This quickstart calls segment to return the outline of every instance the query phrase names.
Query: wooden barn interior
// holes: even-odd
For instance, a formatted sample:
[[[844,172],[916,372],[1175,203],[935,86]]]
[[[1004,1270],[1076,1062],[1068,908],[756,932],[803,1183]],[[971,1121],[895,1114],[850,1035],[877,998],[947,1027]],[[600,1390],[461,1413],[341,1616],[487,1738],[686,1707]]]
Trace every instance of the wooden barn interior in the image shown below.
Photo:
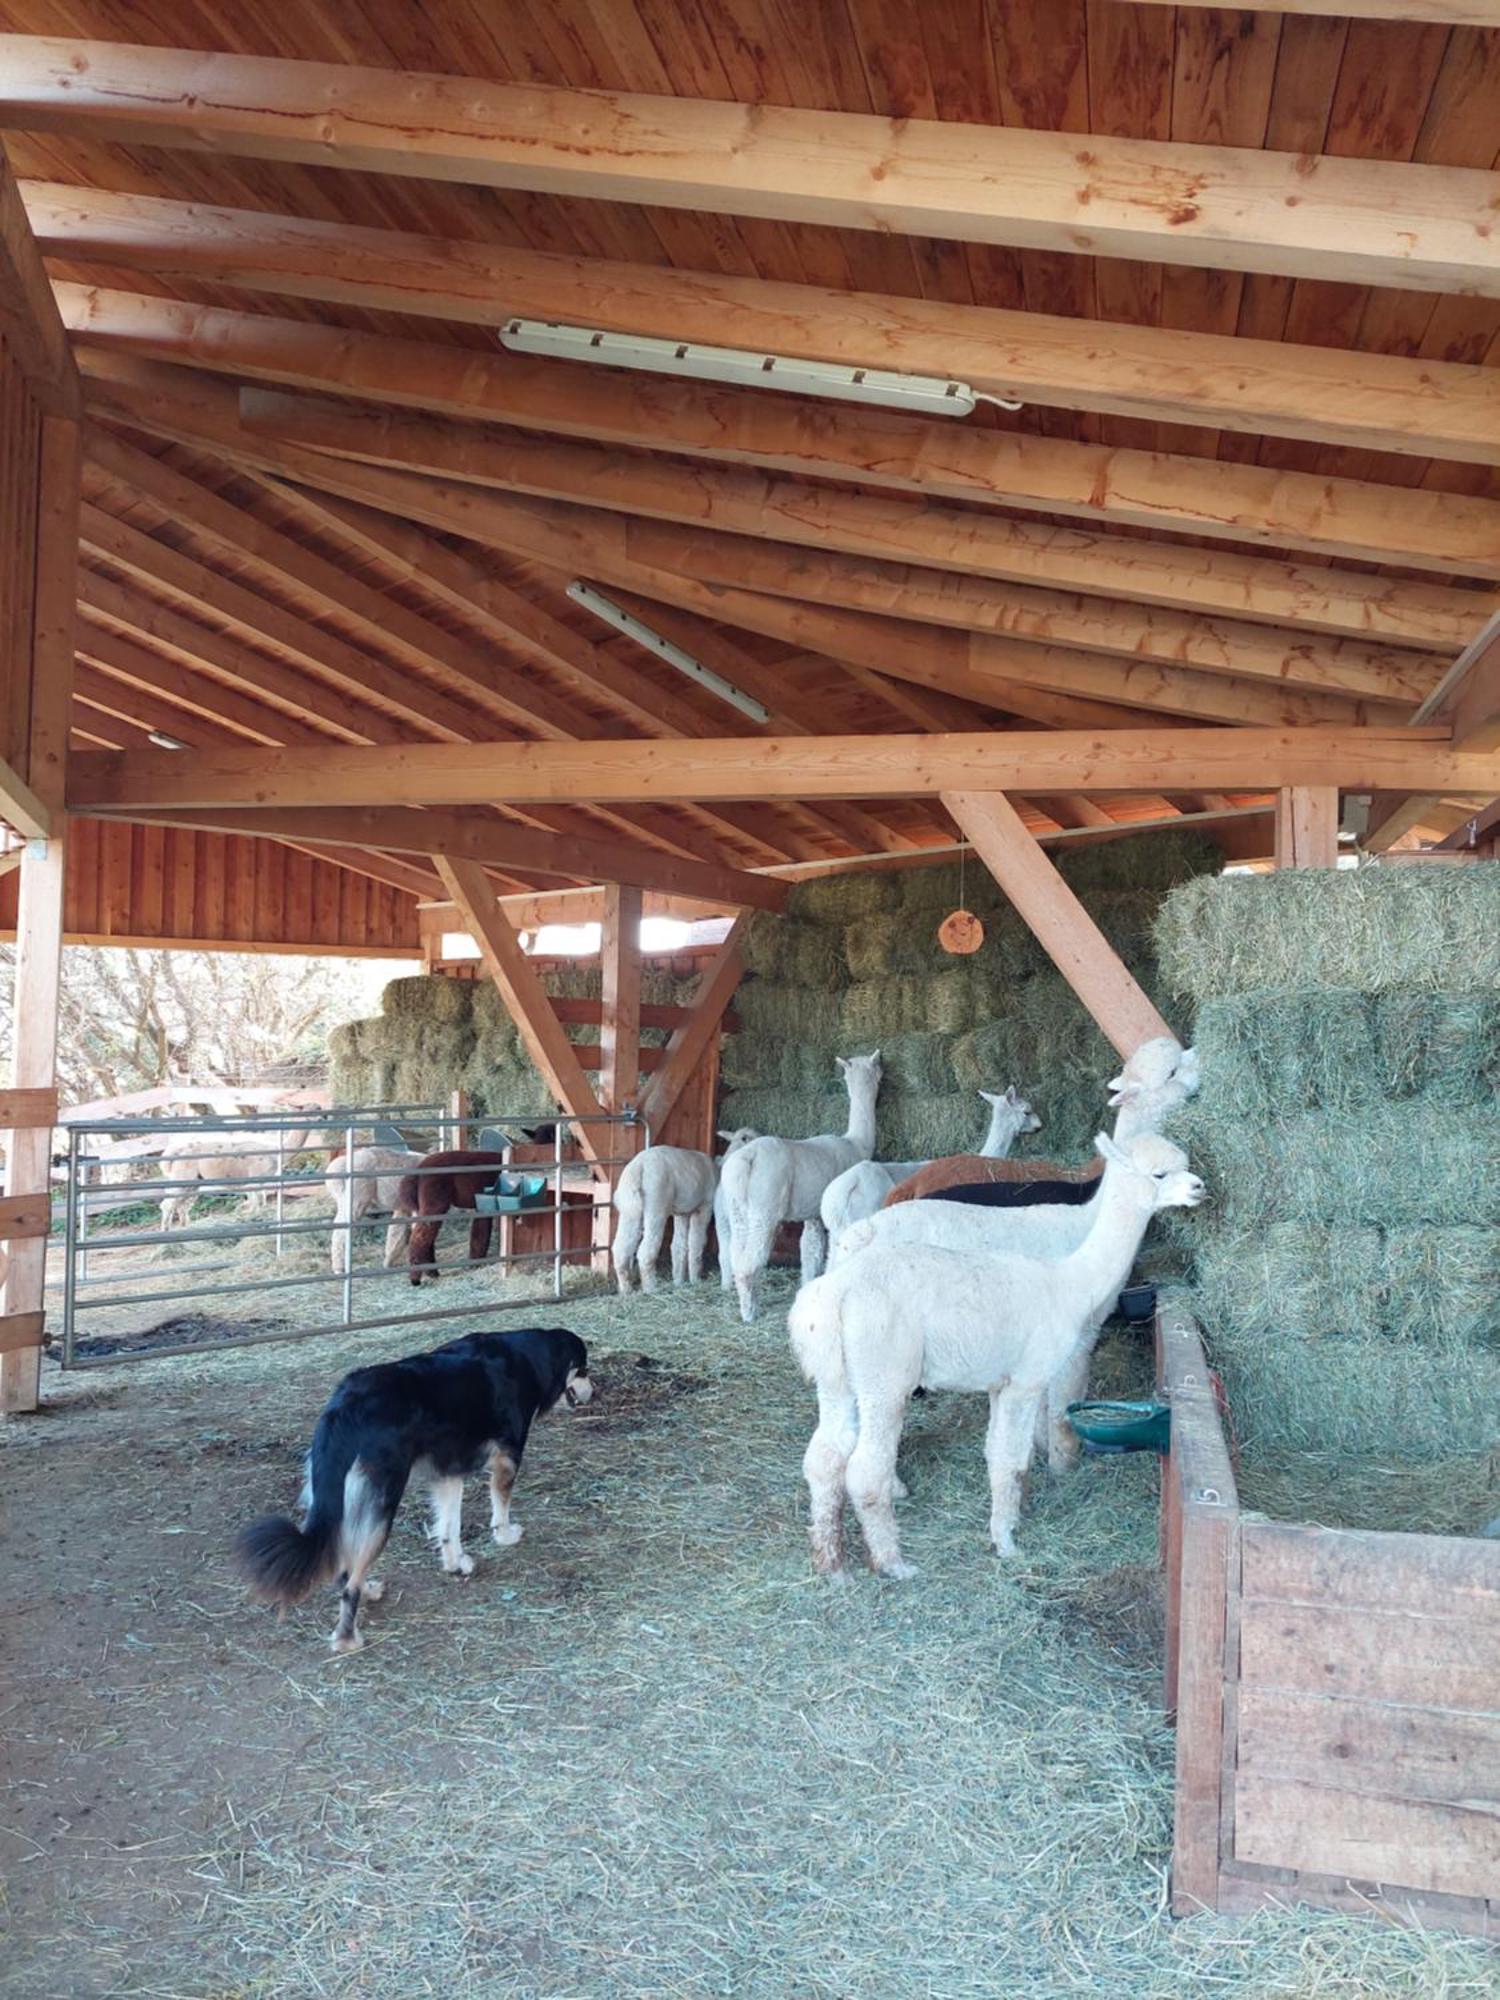
[[[0,812],[15,837],[0,862],[0,930],[19,945],[3,1220],[11,1242],[0,1328],[0,1409],[37,1408],[60,946],[67,941],[409,956],[436,967],[447,934],[469,933],[560,1107],[575,1115],[637,1103],[660,1125],[701,1072],[740,979],[743,925],[818,875],[981,858],[1122,1057],[1168,1026],[1051,864],[1056,853],[1161,827],[1202,827],[1234,865],[1328,870],[1355,853],[1432,869],[1495,853],[1500,803],[1500,0],[1261,0],[1234,10],[1143,0],[447,0],[434,6],[0,0]],[[663,1056],[642,1065],[639,922],[646,912],[731,920]],[[520,940],[551,921],[600,921],[604,987],[593,1067],[582,1066]]]

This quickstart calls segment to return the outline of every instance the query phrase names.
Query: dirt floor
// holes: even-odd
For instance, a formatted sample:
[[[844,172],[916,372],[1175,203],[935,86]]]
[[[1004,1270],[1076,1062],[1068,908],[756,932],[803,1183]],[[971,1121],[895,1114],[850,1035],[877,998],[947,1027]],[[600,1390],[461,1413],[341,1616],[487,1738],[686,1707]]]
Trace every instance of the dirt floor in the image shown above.
[[[799,1466],[812,1406],[784,1345],[785,1279],[759,1326],[743,1329],[713,1284],[649,1300],[576,1299],[531,1319],[572,1324],[595,1348],[598,1402],[538,1426],[516,1493],[523,1543],[495,1550],[481,1493],[470,1502],[471,1581],[443,1577],[410,1503],[383,1566],[389,1588],[359,1656],[330,1656],[331,1601],[277,1619],[245,1605],[224,1554],[243,1519],[296,1498],[300,1458],[322,1399],[346,1367],[424,1344],[408,1330],[46,1376],[47,1411],[2,1427],[5,1798],[0,1814],[5,1996],[275,1996],[895,1996],[1461,1996],[1495,1994],[1500,1966],[1481,1946],[1305,1912],[1173,1924],[1162,1914],[1170,1822],[1170,1737],[1159,1714],[1153,1458],[1094,1459],[1068,1481],[1037,1481],[1016,1563],[1000,1566],[986,1544],[981,1399],[931,1397],[913,1408],[903,1460],[912,1585],[818,1582],[807,1565]],[[1142,1344],[1122,1334],[1101,1358],[1104,1391],[1139,1385]]]

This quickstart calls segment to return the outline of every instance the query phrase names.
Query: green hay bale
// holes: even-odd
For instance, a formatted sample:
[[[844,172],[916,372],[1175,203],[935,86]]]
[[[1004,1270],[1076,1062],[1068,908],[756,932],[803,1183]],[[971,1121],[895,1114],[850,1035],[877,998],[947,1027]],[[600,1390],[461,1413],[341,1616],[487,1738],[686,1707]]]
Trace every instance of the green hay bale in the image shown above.
[[[1064,878],[1087,904],[1096,892],[1116,889],[1150,891],[1159,896],[1199,876],[1217,876],[1223,868],[1223,853],[1209,837],[1193,829],[1162,831],[1076,846],[1063,842],[1050,850]]]
[[[1297,992],[1263,991],[1206,1000],[1199,1006],[1194,1035],[1212,1103],[1248,1121],[1262,1122],[1305,1109],[1352,1111],[1377,1101],[1381,1095],[1367,996],[1345,989],[1330,988]]]
[[[942,1095],[907,1097],[877,1106],[877,1156],[889,1159],[929,1159],[974,1149],[983,1135],[983,1106],[971,1092],[954,1092]]]
[[[863,918],[851,924],[844,934],[844,950],[850,974],[855,981],[884,979],[895,975],[931,972],[939,952],[934,935],[904,912]]]
[[[846,988],[839,1003],[839,1025],[842,1036],[853,1043],[871,1047],[880,1045],[881,1038],[925,1028],[925,982],[910,976],[864,981]]]
[[[785,982],[826,993],[836,992],[847,983],[848,976],[840,933],[818,925],[790,924],[784,936],[777,976]]]
[[[842,1130],[847,1113],[847,1102],[841,1091],[837,1100],[829,1096],[815,1097],[784,1089],[735,1090],[722,1099],[717,1123],[726,1130],[745,1125],[765,1134],[788,1138],[805,1138],[833,1130]]]
[[[1438,1227],[1500,1226],[1500,1177],[1493,1168],[1500,1155],[1500,1109],[1453,1110],[1422,1104],[1377,1106],[1358,1114],[1307,1113],[1268,1125],[1227,1115],[1216,1099],[1200,1098],[1176,1115],[1169,1128],[1210,1187],[1214,1218],[1243,1231],[1291,1219],[1329,1227],[1416,1224]]]
[[[904,1027],[957,1036],[982,1024],[992,1014],[1003,997],[1003,989],[986,967],[955,962],[950,969],[941,971],[929,980],[919,983],[912,1017],[903,1021]]]
[[[768,1037],[777,1042],[801,1041],[825,1044],[830,1048],[839,1031],[839,1014],[826,993],[801,989],[766,980],[748,980],[742,986],[734,1001],[744,1034]]]
[[[973,1090],[1001,1091],[1018,1081],[1025,1058],[1024,1043],[1019,1024],[1014,1018],[1001,1018],[990,1021],[955,1040],[951,1052],[952,1071],[958,1085]]]
[[[1243,1454],[1242,1497],[1255,1505],[1258,1467],[1291,1451],[1335,1454],[1337,1463],[1323,1468],[1323,1500],[1338,1507],[1348,1459],[1395,1460],[1398,1466],[1447,1460],[1454,1454],[1487,1451],[1495,1445],[1495,1411],[1500,1405],[1500,1354],[1485,1349],[1441,1355],[1378,1338],[1335,1335],[1317,1339],[1249,1334],[1227,1323],[1209,1328],[1209,1359],[1222,1376]],[[1440,1526],[1432,1520],[1395,1522],[1375,1500],[1367,1526]],[[1304,1488],[1304,1512],[1320,1517],[1317,1492]],[[1471,1533],[1485,1517],[1475,1514],[1467,1524]]]
[[[911,1094],[929,1095],[951,1093],[956,1086],[948,1039],[942,1036],[913,1034],[886,1037],[880,1044],[884,1076],[882,1091],[898,1098]]]
[[[1175,988],[1199,1000],[1264,988],[1346,987],[1370,994],[1398,989],[1467,992],[1500,988],[1500,862],[1458,868],[1368,867],[1352,870],[1287,870],[1259,877],[1228,876],[1189,883],[1169,895],[1155,931],[1163,973]]]
[[[474,983],[442,975],[422,975],[395,979],[385,985],[381,1000],[382,1014],[389,1021],[414,1025],[436,1023],[451,1025],[468,1022],[471,1017],[471,999]]]
[[[1445,1229],[1391,1228],[1385,1232],[1382,1269],[1387,1330],[1392,1337],[1456,1350],[1500,1341],[1500,1229],[1459,1226]]]
[[[743,933],[741,950],[747,972],[755,977],[773,979],[780,972],[783,941],[790,926],[790,919],[781,914],[767,911],[754,911]]]
[[[799,919],[840,930],[860,918],[894,910],[901,905],[901,881],[898,872],[888,871],[851,872],[817,878],[794,885],[788,900],[786,911]]]
[[[731,1092],[743,1089],[766,1088],[779,1084],[783,1073],[783,1046],[765,1036],[738,1034],[724,1038],[721,1052],[720,1071],[723,1090]]]
[[[1402,990],[1378,994],[1369,1005],[1379,1087],[1392,1099],[1415,1099],[1461,1107],[1492,1102],[1500,1085],[1500,993],[1425,993]]]

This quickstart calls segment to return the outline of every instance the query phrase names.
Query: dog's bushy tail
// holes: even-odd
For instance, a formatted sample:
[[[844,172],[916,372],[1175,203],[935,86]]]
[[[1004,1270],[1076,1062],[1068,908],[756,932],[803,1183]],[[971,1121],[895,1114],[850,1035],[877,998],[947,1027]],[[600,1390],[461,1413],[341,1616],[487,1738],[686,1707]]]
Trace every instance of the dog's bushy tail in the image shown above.
[[[253,1597],[263,1603],[286,1607],[304,1600],[316,1586],[331,1581],[341,1570],[346,1478],[355,1458],[354,1444],[346,1426],[335,1423],[325,1413],[316,1430],[309,1459],[310,1505],[302,1528],[284,1516],[266,1515],[250,1523],[235,1540],[235,1562]]]

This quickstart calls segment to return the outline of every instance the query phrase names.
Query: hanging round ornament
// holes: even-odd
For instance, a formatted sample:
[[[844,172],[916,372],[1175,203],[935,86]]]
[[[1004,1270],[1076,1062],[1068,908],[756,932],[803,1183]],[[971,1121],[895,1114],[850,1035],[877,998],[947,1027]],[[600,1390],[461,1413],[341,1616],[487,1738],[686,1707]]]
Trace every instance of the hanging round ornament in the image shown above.
[[[984,927],[979,917],[963,906],[966,853],[966,845],[960,847],[959,907],[942,920],[937,932],[938,940],[943,950],[951,955],[972,955],[981,948],[985,936]]]

